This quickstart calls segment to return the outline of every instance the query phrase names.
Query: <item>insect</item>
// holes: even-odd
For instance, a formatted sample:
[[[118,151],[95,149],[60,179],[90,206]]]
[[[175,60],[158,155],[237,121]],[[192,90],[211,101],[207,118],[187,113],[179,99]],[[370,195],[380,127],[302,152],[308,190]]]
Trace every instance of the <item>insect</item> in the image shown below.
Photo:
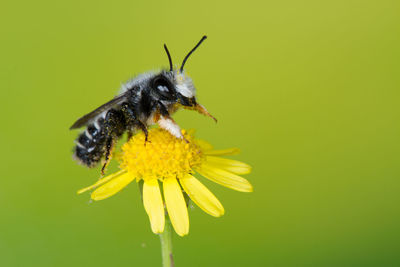
[[[143,131],[146,137],[146,145],[148,133],[147,129],[149,125],[157,124],[162,128],[168,131],[173,135],[178,138],[184,139],[179,126],[170,116],[180,108],[195,110],[217,121],[203,106],[196,101],[196,90],[192,81],[184,72],[184,67],[187,60],[190,56],[200,45],[207,37],[203,36],[193,49],[186,55],[179,69],[174,69],[169,51],[164,43],[164,48],[169,60],[169,70],[164,69],[158,72],[149,72],[141,74],[122,85],[120,93],[111,100],[89,113],[78,119],[69,129],[75,129],[86,126],[86,130],[81,133],[75,141],[74,158],[80,163],[88,167],[96,167],[104,158],[104,163],[101,171],[103,175],[106,167],[109,161],[112,150],[115,144],[122,136],[127,131],[129,139],[138,130]]]

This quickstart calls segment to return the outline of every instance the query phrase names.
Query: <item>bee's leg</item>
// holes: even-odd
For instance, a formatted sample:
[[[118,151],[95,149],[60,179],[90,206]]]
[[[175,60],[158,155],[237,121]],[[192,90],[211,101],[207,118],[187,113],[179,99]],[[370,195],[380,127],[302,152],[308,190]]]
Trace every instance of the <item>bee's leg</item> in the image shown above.
[[[161,115],[157,122],[160,127],[161,128],[166,130],[174,136],[179,139],[182,139],[189,143],[182,133],[181,129],[178,124],[174,121],[172,117],[168,116],[165,116]]]
[[[160,114],[165,117],[169,117],[170,115],[166,107],[165,107],[159,100],[157,104]]]
[[[147,141],[148,143],[148,131],[146,125],[145,125],[137,118],[135,110],[133,109],[129,103],[123,103],[121,106],[121,110],[125,118],[126,124],[131,127],[134,128],[138,127],[139,128],[144,132],[145,136],[145,145]],[[129,132],[128,135],[128,141],[132,136],[132,132]]]
[[[139,120],[137,120],[136,123],[137,126],[142,130],[145,135],[145,144],[146,146],[146,142],[151,142],[148,139],[148,130],[146,126],[147,125],[145,125]]]
[[[105,162],[102,167],[101,171],[101,175],[104,176],[105,172],[106,169],[110,162],[111,158],[110,156],[113,150],[114,146],[113,138],[111,137],[109,137],[106,142],[106,149],[105,158]]]
[[[125,127],[125,123],[122,117],[122,112],[112,109],[107,112],[105,117],[104,124],[104,131],[103,133],[105,137],[105,154],[104,152],[105,161],[103,165],[101,170],[101,174],[104,175],[106,168],[110,162],[112,153],[114,146],[115,140],[123,134]]]
[[[184,139],[184,137],[181,132],[181,130],[179,126],[172,118],[168,116],[168,117],[161,115],[158,121],[157,122],[158,124],[161,128],[166,130],[176,137],[180,139]]]
[[[132,126],[130,127],[129,127],[127,139],[129,141],[132,137],[134,134],[134,123],[136,119],[136,116],[134,111],[130,106],[128,103],[125,103],[121,104],[121,110],[125,119],[126,125]]]
[[[130,105],[130,104],[125,102],[121,104],[121,110],[125,120],[127,126],[134,126],[137,119],[137,116],[135,111]]]
[[[184,137],[179,126],[173,119],[169,114],[169,113],[165,106],[160,102],[158,102],[158,108],[160,112],[160,117],[157,122],[160,127],[166,130],[176,137],[180,139],[182,139],[188,142]]]
[[[134,133],[132,132],[134,131],[128,131],[127,134],[127,141],[129,141],[132,137]]]

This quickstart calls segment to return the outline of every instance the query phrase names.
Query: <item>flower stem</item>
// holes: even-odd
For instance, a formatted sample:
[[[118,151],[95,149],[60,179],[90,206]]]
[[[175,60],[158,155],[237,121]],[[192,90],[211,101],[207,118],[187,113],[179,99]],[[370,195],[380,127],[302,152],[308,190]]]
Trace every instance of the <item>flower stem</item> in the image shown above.
[[[163,233],[160,234],[161,247],[162,253],[162,259],[163,267],[174,267],[174,263],[172,249],[172,230],[170,219],[166,215],[165,221],[165,225]]]

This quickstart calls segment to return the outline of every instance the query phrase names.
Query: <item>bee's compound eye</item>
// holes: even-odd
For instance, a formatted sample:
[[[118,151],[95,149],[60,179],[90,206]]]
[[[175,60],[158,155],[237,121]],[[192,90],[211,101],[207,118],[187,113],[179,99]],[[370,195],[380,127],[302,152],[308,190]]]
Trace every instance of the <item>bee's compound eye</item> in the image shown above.
[[[160,96],[161,98],[170,99],[174,97],[174,92],[172,84],[164,77],[162,76],[158,76],[153,80],[152,87]]]
[[[163,85],[158,85],[157,88],[159,91],[165,92],[169,92],[169,90],[167,86]]]
[[[165,78],[161,77],[158,77],[154,80],[153,84],[153,88],[159,90],[157,91],[165,92],[169,92],[169,83]]]

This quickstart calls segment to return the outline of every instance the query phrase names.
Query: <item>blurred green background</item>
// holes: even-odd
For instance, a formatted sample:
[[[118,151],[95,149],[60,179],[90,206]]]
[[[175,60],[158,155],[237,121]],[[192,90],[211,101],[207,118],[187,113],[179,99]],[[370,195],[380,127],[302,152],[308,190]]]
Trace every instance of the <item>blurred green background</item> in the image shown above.
[[[113,97],[122,82],[139,73],[169,65],[162,46],[166,42],[177,65],[204,33],[210,37],[189,60],[186,68],[197,86],[199,99],[219,120],[218,124],[191,111],[179,111],[174,117],[183,128],[197,128],[197,136],[210,141],[218,148],[241,147],[242,155],[234,157],[253,165],[254,171],[247,177],[256,189],[250,194],[235,192],[201,179],[225,205],[226,215],[216,219],[195,208],[190,211],[190,235],[184,238],[174,236],[175,266],[400,266],[400,193],[399,94],[400,78],[400,1],[388,1],[187,1],[5,1],[1,2],[0,23],[1,170],[0,192],[0,266],[161,266],[159,239],[152,233],[136,185],[132,184],[119,194],[107,200],[89,204],[89,194],[76,196],[77,190],[98,180],[99,169],[89,170],[78,165],[71,159],[73,141],[79,132],[67,130],[74,120]]]

